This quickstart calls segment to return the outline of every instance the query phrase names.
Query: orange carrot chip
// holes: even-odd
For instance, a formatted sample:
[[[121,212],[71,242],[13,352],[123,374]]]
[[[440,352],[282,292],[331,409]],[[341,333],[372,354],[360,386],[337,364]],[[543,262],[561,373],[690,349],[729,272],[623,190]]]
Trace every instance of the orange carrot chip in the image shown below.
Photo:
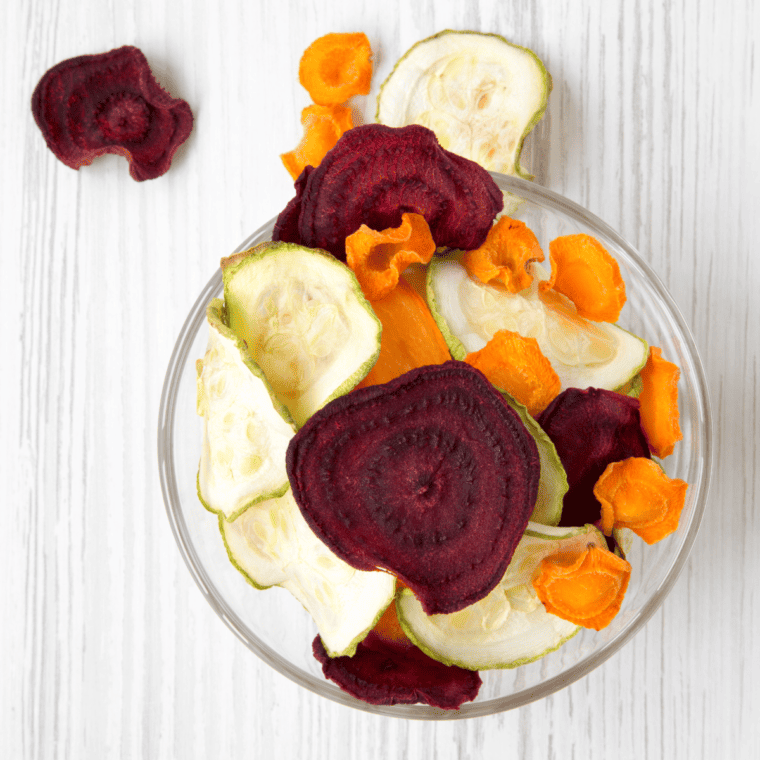
[[[335,145],[342,134],[353,127],[351,109],[340,105],[325,106],[319,105],[311,105],[302,110],[301,122],[304,128],[304,135],[296,150],[280,155],[283,163],[292,177],[296,179],[307,165],[318,166],[329,150]]]
[[[495,333],[493,337],[482,350],[467,355],[465,361],[481,371],[493,385],[505,391],[526,407],[531,415],[536,417],[551,403],[561,390],[561,381],[546,356],[542,353],[536,340],[508,330],[500,330]]]
[[[634,457],[609,464],[595,485],[594,494],[601,504],[602,532],[611,536],[613,528],[629,528],[649,544],[655,543],[676,530],[684,504],[687,485],[683,480],[669,478],[657,463],[647,458]]]
[[[595,238],[585,234],[575,234],[556,238],[550,244],[551,279],[540,286],[544,290],[552,287],[573,301],[580,316],[595,321],[616,322],[626,301],[625,285],[617,262]]]
[[[599,630],[607,626],[619,611],[630,579],[632,565],[606,549],[591,545],[575,556],[562,553],[543,558],[538,574],[533,583],[536,593],[548,612],[583,627]]]
[[[354,272],[366,297],[371,301],[379,300],[388,294],[398,283],[400,273],[411,263],[428,263],[434,254],[436,246],[425,218],[421,214],[403,213],[400,227],[386,229],[381,232],[376,231],[363,224],[356,232],[346,238],[345,243],[347,264]]]
[[[451,359],[446,342],[425,301],[404,277],[400,277],[396,287],[384,298],[372,302],[372,307],[382,326],[380,354],[375,364],[359,385],[359,388],[388,382],[415,368],[427,365],[440,364]]]
[[[650,346],[650,353],[645,365],[641,372],[642,388],[639,396],[641,424],[651,450],[655,455],[661,458],[667,457],[673,452],[675,443],[683,438],[679,422],[678,393],[678,380],[680,376],[680,370],[676,364],[662,359],[661,348]]]
[[[521,221],[502,216],[491,228],[484,243],[479,248],[465,252],[462,262],[470,275],[477,278],[485,284],[495,280],[501,282],[509,292],[516,293],[528,287],[533,278],[526,268],[531,261],[544,261],[544,254],[533,232]]]
[[[299,81],[309,93],[314,102],[321,105],[330,105],[342,103],[355,95],[365,95],[369,93],[372,73],[371,49],[369,41],[364,33],[334,33],[318,38],[305,51],[299,64]]]

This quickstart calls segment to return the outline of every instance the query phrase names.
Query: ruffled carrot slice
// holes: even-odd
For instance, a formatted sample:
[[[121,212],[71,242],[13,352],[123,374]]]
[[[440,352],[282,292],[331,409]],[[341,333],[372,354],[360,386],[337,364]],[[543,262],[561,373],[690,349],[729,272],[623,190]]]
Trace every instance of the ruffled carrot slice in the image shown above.
[[[368,38],[362,33],[332,33],[319,38],[308,47],[301,58],[299,69],[299,81],[308,92],[314,102],[321,105],[341,104],[354,95],[365,95],[369,93],[372,73],[371,50]]]
[[[483,349],[466,355],[465,361],[481,371],[493,385],[505,391],[526,407],[532,416],[537,417],[561,391],[561,381],[546,356],[542,353],[536,340],[508,330],[501,330],[496,332],[492,338]]]
[[[353,127],[352,113],[350,108],[339,105],[324,106],[320,105],[312,105],[302,110],[301,122],[304,128],[304,135],[296,150],[280,155],[283,163],[292,177],[296,179],[307,165],[318,166],[329,150],[335,145],[342,134]]]
[[[543,559],[533,585],[540,600],[548,612],[583,627],[599,630],[607,626],[619,611],[630,579],[631,564],[605,549],[592,545],[578,554],[556,554]]]
[[[617,262],[596,239],[585,233],[558,237],[550,243],[550,254],[551,274],[550,279],[541,283],[539,288],[544,291],[551,288],[568,297],[575,305],[579,315],[592,321],[616,322],[626,301],[625,285]]]
[[[442,363],[451,359],[447,345],[425,301],[409,283],[402,277],[395,288],[383,299],[373,302],[372,306],[382,325],[381,346],[380,353],[375,364],[359,385],[363,387],[388,382],[410,370],[423,366]]]
[[[678,382],[680,375],[680,370],[677,365],[662,358],[661,349],[652,346],[646,363],[641,372],[642,389],[639,396],[641,424],[651,450],[657,456],[661,458],[667,457],[673,452],[675,444],[683,438],[679,422],[678,393]]]
[[[528,287],[533,279],[527,268],[530,261],[544,261],[544,254],[534,233],[521,221],[507,217],[501,217],[491,228],[484,243],[479,248],[468,251],[464,254],[462,262],[470,275],[485,283],[495,280],[503,283],[509,292],[516,293]]]
[[[426,220],[421,214],[403,213],[400,227],[386,229],[380,232],[374,230],[363,224],[356,232],[348,236],[345,243],[347,264],[354,272],[366,297],[371,301],[380,300],[390,293],[399,281],[399,276],[410,263],[426,264],[431,260],[436,247]]]
[[[647,458],[633,457],[609,464],[594,487],[594,494],[601,504],[601,528],[605,535],[611,535],[613,528],[629,528],[649,544],[657,542],[677,529],[688,486],[684,480],[669,478],[657,463]]]

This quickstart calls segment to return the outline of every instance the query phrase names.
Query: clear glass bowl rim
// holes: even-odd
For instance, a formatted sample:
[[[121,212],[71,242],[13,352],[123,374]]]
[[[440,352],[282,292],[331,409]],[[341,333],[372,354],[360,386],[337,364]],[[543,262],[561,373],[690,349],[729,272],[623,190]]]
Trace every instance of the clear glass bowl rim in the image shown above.
[[[707,501],[712,467],[712,426],[709,396],[704,370],[692,335],[679,309],[659,278],[633,247],[607,224],[579,205],[550,190],[522,179],[492,172],[492,176],[502,189],[524,199],[561,212],[612,240],[647,277],[678,327],[695,371],[695,386],[704,447],[703,465],[699,482],[689,486],[698,490],[691,520],[680,550],[660,585],[625,628],[605,645],[555,677],[507,696],[480,702],[466,703],[459,711],[446,711],[421,705],[374,706],[360,701],[343,692],[326,680],[322,681],[294,666],[258,638],[225,602],[206,573],[192,546],[180,507],[173,458],[175,404],[179,381],[195,336],[205,318],[205,306],[222,285],[221,271],[217,270],[196,300],[179,334],[169,361],[160,401],[157,443],[159,474],[163,498],[170,525],[182,557],[193,578],[210,605],[237,637],[268,665],[310,691],[339,703],[371,713],[407,719],[448,720],[484,716],[516,708],[545,697],[575,682],[606,661],[629,641],[646,623],[661,605],[682,571],[697,535]],[[242,251],[271,234],[274,218],[251,234],[234,252]]]

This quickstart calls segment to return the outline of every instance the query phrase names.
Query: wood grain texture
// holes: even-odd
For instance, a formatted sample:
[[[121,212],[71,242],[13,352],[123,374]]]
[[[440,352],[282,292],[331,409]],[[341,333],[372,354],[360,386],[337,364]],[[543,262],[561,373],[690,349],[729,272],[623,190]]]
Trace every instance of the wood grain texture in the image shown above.
[[[760,758],[760,646],[759,460],[760,291],[760,169],[758,55],[759,4],[750,0],[591,2],[413,2],[261,2],[31,0],[3,4],[0,14],[3,172],[0,181],[3,240],[0,274],[5,317],[0,452],[5,496],[1,522],[0,754],[4,758],[357,758],[673,758]],[[206,603],[183,564],[164,513],[156,466],[156,422],[164,371],[183,320],[222,256],[285,205],[293,187],[277,156],[300,139],[299,113],[308,96],[297,84],[297,59],[313,38],[331,31],[366,31],[378,56],[373,93],[399,56],[418,40],[444,28],[490,30],[537,51],[555,80],[547,115],[530,139],[526,154],[539,182],[587,207],[626,236],[660,275],[690,324],[704,362],[713,402],[716,457],[710,503],[688,565],[663,606],[635,639],[594,673],[548,699],[490,718],[438,724],[376,718],[317,698],[271,670],[239,643]],[[76,173],[53,158],[30,117],[29,98],[43,71],[64,58],[138,44],[171,94],[188,99],[196,116],[194,132],[167,175],[152,182],[134,183],[122,158],[105,157]],[[374,111],[372,96],[362,105],[369,119]]]

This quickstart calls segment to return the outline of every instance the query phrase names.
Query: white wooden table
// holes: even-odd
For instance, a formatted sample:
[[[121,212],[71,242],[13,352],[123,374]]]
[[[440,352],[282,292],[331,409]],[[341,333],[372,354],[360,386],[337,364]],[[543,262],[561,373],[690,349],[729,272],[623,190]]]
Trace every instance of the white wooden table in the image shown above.
[[[743,758],[760,758],[760,551],[759,455],[760,323],[760,69],[760,4],[751,0],[676,2],[438,2],[312,0],[308,3],[180,0],[15,0],[0,9],[2,116],[0,120],[3,338],[0,471],[3,479],[0,542],[0,756],[4,758],[481,758]],[[549,109],[527,150],[537,181],[587,207],[622,233],[663,278],[692,328],[706,367],[714,411],[716,459],[710,503],[688,564],[664,605],[631,643],[589,676],[550,698],[495,717],[437,724],[376,718],[308,694],[258,660],[224,626],[195,587],[171,535],[159,489],[155,443],[159,396],[170,352],[185,316],[221,258],[288,201],[293,186],[278,157],[300,139],[299,115],[309,98],[296,82],[299,55],[314,38],[330,31],[366,31],[376,53],[373,95],[396,59],[417,40],[446,28],[490,30],[537,51],[555,79]],[[77,173],[54,158],[32,120],[28,100],[43,71],[65,58],[124,45],[139,45],[167,89],[190,102],[196,117],[194,132],[164,178],[136,184],[120,157],[104,157]]]

